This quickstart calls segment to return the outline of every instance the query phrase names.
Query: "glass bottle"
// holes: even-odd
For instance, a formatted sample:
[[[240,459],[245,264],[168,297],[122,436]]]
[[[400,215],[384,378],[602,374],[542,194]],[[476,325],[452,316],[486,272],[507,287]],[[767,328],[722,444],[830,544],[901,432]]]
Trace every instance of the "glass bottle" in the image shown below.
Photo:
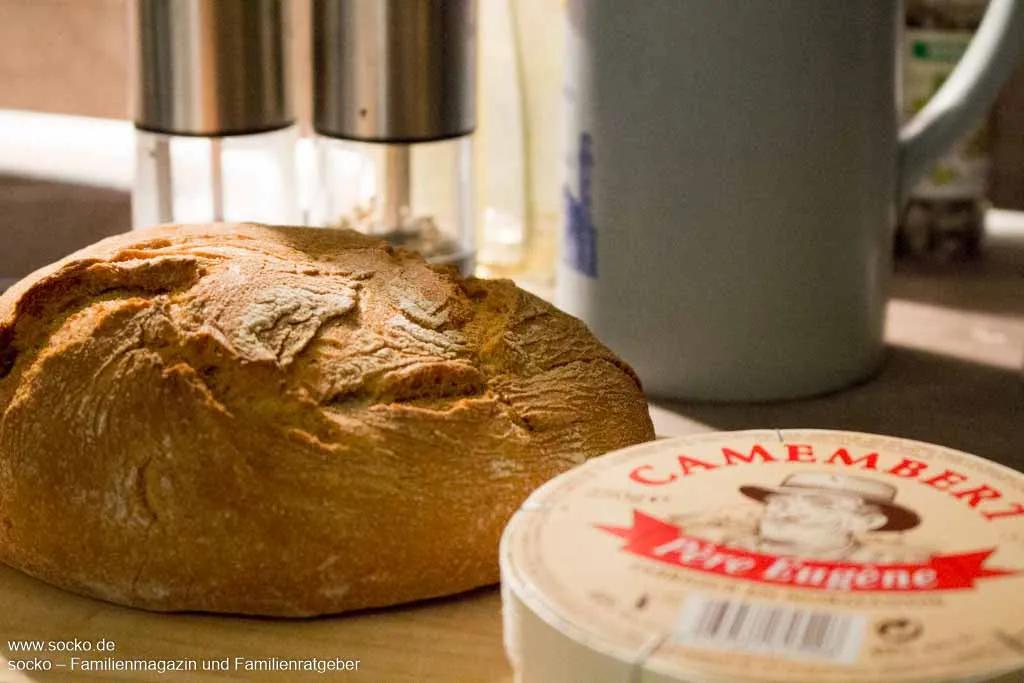
[[[217,137],[173,135],[137,129],[135,183],[132,201],[133,225],[137,227],[163,223],[191,223],[217,221],[250,221],[275,224],[295,224],[301,219],[296,199],[294,150],[298,140],[297,126],[262,133]]]
[[[471,0],[430,0],[410,4],[404,0],[315,0],[313,7],[314,81],[314,119],[317,175],[309,216],[312,225],[352,228],[387,239],[390,243],[419,251],[431,262],[454,265],[468,275],[474,267],[472,135],[475,128],[475,2]]]
[[[527,202],[531,177],[528,160],[524,73],[517,19],[517,4],[506,0],[479,0],[480,51],[479,55],[478,124],[475,153],[479,168],[476,187],[478,227],[477,273],[490,277],[520,277],[525,274],[530,246],[530,216]],[[549,49],[533,43],[532,50]]]
[[[386,143],[353,141],[319,136],[316,142],[317,183],[310,214],[311,223],[319,226],[348,228],[381,237],[396,245],[419,251],[436,263],[456,265],[464,272],[471,272],[473,267],[471,172],[472,166],[472,139],[466,136],[445,140],[411,143]]]
[[[297,223],[301,220],[296,191],[295,148],[298,138],[288,90],[286,57],[287,35],[286,7],[283,0],[218,0],[214,2],[167,2],[159,0],[138,0],[135,6],[136,48],[136,169],[132,199],[134,228],[164,223],[226,221],[252,221],[270,223]]]

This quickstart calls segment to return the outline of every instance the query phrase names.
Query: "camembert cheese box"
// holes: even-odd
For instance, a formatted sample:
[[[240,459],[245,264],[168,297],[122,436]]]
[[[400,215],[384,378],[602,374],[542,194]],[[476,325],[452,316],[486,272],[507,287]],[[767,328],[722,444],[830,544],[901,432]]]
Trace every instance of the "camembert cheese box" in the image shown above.
[[[654,441],[599,457],[548,482],[529,497],[507,526],[500,547],[505,647],[520,683],[579,682],[798,683],[1024,682],[1024,475],[984,459],[943,447],[891,437],[823,430],[765,430],[708,434]]]

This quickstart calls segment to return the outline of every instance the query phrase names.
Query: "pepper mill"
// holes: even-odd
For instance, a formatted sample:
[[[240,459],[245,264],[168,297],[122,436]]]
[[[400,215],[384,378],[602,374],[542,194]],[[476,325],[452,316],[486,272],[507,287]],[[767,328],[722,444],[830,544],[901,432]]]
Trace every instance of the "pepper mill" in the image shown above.
[[[313,225],[354,228],[420,252],[433,262],[454,265],[468,275],[475,267],[472,210],[472,136],[475,126],[475,2],[471,0],[313,0],[314,118],[317,176],[309,217]]]
[[[295,147],[298,137],[287,80],[287,0],[137,0],[135,7],[135,87],[136,167],[133,195],[133,226],[137,228],[160,223],[226,221],[253,221],[271,223],[298,223],[301,217],[297,201]]]

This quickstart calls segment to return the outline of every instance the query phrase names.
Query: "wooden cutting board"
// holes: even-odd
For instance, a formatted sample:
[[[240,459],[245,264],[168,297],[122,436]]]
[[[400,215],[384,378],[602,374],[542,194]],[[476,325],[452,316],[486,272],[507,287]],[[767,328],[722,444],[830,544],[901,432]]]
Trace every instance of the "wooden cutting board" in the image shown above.
[[[201,614],[160,614],[126,608],[62,591],[0,565],[0,681],[259,681],[346,680],[400,682],[424,681],[509,683],[513,677],[502,650],[500,600],[497,588],[482,589],[455,597],[337,617],[292,620],[230,617]],[[240,657],[260,660],[275,657],[283,659],[338,658],[359,660],[358,670],[338,673],[254,673],[246,670],[152,674],[135,672],[73,673],[67,667],[71,656],[128,659],[190,659],[198,661]],[[113,640],[114,653],[93,652],[24,654],[10,652],[7,640],[75,640]],[[9,670],[9,660],[29,658],[51,659],[55,667],[48,673],[14,673]]]

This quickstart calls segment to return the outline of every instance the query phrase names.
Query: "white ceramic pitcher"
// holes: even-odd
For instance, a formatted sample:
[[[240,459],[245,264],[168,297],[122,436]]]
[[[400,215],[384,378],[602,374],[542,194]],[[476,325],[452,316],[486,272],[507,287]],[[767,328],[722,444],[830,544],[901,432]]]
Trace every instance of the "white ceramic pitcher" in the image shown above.
[[[557,288],[558,305],[585,320],[599,336],[637,369],[650,395],[713,400],[767,400],[814,394],[840,388],[869,375],[880,363],[893,227],[900,195],[989,106],[1024,44],[1024,1],[994,0],[961,64],[926,108],[902,130],[898,126],[897,42],[903,21],[902,3],[891,0],[643,0],[570,0],[568,21],[566,230]]]

